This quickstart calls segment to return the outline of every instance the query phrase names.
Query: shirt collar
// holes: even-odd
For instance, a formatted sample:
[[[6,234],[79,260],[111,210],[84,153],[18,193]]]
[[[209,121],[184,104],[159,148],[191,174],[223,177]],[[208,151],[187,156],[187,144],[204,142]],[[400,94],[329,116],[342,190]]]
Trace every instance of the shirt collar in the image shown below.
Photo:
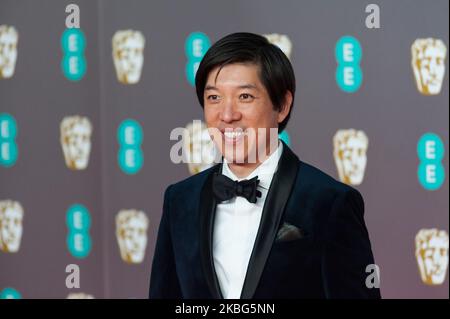
[[[227,160],[224,157],[222,168],[222,174],[228,177],[233,180],[237,180],[240,181],[246,179],[250,179],[257,176],[260,181],[259,184],[261,187],[268,190],[270,186],[272,179],[273,175],[277,169],[279,160],[282,154],[283,150],[283,143],[278,142],[277,149],[266,159],[251,173],[246,177],[242,178],[238,178],[229,168]]]

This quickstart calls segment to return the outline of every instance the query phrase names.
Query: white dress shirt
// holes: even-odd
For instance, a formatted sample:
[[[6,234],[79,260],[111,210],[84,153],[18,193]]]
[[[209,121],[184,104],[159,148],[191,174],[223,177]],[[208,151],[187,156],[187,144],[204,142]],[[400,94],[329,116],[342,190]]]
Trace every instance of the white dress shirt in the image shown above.
[[[226,159],[224,159],[222,174],[234,180],[250,179],[257,176],[260,181],[258,186],[261,196],[255,204],[249,202],[243,197],[236,197],[218,204],[216,210],[213,234],[213,254],[215,270],[218,279],[222,294],[225,299],[236,299],[240,298],[250,258],[260,223],[263,208],[271,182],[283,150],[283,146],[280,142],[277,149],[247,177],[243,178],[238,178],[229,168]]]

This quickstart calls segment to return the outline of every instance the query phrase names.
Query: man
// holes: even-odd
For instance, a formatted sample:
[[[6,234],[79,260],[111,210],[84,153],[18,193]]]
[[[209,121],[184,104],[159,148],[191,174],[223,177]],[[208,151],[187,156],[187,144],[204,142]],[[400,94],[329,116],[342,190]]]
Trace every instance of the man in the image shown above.
[[[276,140],[273,144],[273,136],[286,127],[293,106],[295,90],[295,78],[291,64],[282,51],[261,36],[248,33],[235,33],[222,38],[209,49],[199,66],[196,76],[196,87],[198,99],[204,110],[205,121],[218,148],[223,156],[223,163],[168,187],[165,193],[164,206],[153,262],[149,298],[380,298],[379,289],[366,286],[366,267],[374,262],[369,238],[363,217],[364,203],[359,192],[300,160],[285,144]]]

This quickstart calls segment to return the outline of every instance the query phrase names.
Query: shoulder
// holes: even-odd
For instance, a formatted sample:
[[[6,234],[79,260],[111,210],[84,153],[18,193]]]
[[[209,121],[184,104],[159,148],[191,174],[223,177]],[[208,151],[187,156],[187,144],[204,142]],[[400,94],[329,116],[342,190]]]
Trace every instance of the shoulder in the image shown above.
[[[306,194],[308,198],[311,198],[324,204],[330,205],[332,206],[342,204],[349,202],[353,203],[363,210],[364,206],[364,202],[361,193],[356,189],[349,185],[342,183],[318,168],[312,165],[302,161],[300,161],[294,193]]]
[[[300,225],[310,225],[308,229],[319,236],[330,231],[329,225],[335,225],[333,232],[338,228],[345,229],[353,228],[356,220],[358,225],[364,225],[363,217],[364,215],[364,201],[359,191],[354,188],[339,181],[316,167],[304,162],[300,161],[296,181],[290,198],[289,207],[291,221]]]
[[[344,193],[350,191],[357,190],[352,187],[337,180],[323,171],[316,167],[306,162],[300,161],[297,178],[297,182],[314,189],[325,191],[330,191],[338,193]]]
[[[349,193],[354,193],[360,195],[356,189],[337,180],[320,169],[308,163],[303,161],[288,147],[285,145],[285,150],[283,154],[285,159],[283,170],[288,171],[296,170],[297,172],[292,195],[301,197],[303,199],[307,198],[308,200],[319,201],[326,203],[333,200],[342,195]],[[290,159],[287,162],[286,159]]]

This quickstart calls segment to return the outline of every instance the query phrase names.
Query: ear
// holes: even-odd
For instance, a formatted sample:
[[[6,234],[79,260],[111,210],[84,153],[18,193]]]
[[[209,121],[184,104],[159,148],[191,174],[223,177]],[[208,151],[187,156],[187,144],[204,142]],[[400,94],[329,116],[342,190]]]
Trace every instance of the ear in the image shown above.
[[[283,104],[281,109],[278,113],[278,123],[279,123],[283,122],[288,115],[290,111],[293,98],[292,94],[290,91],[286,91]]]

